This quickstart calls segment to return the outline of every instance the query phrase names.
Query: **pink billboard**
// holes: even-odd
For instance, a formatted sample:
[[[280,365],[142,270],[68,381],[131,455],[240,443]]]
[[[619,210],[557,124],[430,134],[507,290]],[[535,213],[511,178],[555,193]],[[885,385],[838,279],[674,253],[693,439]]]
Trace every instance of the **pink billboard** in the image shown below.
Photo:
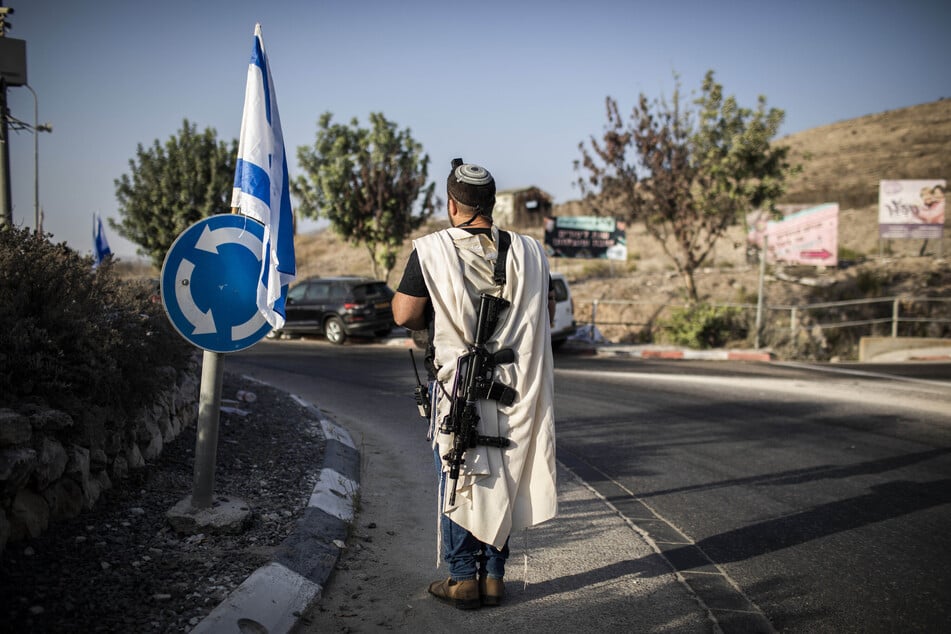
[[[769,221],[767,225],[768,244],[767,261],[824,266],[837,266],[838,223],[839,207],[837,203],[828,203],[802,210],[785,217],[782,221]]]
[[[879,195],[879,234],[881,238],[890,239],[912,238],[917,239],[942,238],[945,215],[945,196],[946,182],[943,178],[929,180],[880,180]]]

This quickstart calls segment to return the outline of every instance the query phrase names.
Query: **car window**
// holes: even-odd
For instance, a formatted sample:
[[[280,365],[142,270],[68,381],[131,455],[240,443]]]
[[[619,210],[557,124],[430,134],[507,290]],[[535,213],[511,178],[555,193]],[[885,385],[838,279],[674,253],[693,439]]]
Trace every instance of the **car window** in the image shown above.
[[[568,297],[567,287],[564,281],[554,277],[551,282],[555,297],[555,302],[560,302],[565,301]]]
[[[361,284],[354,287],[353,292],[354,301],[367,301],[368,299],[385,298],[389,298],[392,294],[386,284],[382,282],[375,282],[373,283]]]
[[[298,301],[304,298],[305,294],[307,291],[309,284],[303,283],[289,289],[287,296],[288,300]]]
[[[338,282],[333,284],[332,285],[330,291],[330,298],[334,301],[340,301],[346,299],[349,293],[348,284]]]
[[[329,294],[329,287],[328,283],[319,282],[310,284],[305,298],[309,301],[318,301],[326,299]]]
[[[394,293],[384,282],[380,282],[369,285],[368,290],[368,295],[376,297],[378,296],[383,297],[392,297]]]

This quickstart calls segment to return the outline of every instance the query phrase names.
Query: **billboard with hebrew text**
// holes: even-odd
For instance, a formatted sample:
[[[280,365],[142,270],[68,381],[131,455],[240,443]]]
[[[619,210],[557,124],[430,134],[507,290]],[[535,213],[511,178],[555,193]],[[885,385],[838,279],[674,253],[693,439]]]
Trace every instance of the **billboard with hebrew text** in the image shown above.
[[[945,199],[946,181],[942,178],[928,180],[881,180],[879,190],[879,236],[885,239],[938,239],[942,238],[945,218]]]

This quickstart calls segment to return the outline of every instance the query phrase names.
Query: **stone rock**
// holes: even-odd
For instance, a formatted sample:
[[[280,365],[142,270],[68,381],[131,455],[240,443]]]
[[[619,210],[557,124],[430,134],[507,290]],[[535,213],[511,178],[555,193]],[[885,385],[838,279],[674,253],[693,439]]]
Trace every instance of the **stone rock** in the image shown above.
[[[128,475],[129,469],[129,465],[124,455],[117,455],[113,461],[111,470],[112,472],[112,477],[117,480],[124,480]]]
[[[0,508],[0,553],[2,553],[10,536],[10,531],[11,527],[7,517],[6,511],[2,508]]]
[[[2,408],[0,411],[0,447],[25,444],[29,442],[32,435],[32,426],[29,418],[7,408]]]
[[[69,478],[62,478],[43,491],[43,496],[49,507],[51,521],[57,521],[74,517],[81,512],[84,500],[81,485]]]
[[[197,403],[193,403],[181,409],[181,416],[183,423],[183,428],[192,426],[197,423],[198,415],[198,408]]]
[[[175,418],[178,414],[177,399],[177,387],[176,387],[166,392],[165,397],[165,404],[171,418]]]
[[[161,454],[164,444],[161,431],[156,423],[152,421],[147,421],[145,426],[149,434],[149,439],[148,444],[142,452],[143,457],[147,460],[153,460]]]
[[[142,468],[146,464],[141,452],[136,444],[131,444],[126,453],[126,459],[130,468],[135,469]]]
[[[195,411],[195,416],[197,416],[197,403],[199,395],[199,383],[196,375],[190,374],[183,379],[175,393],[175,412],[181,417],[186,410]]]
[[[10,541],[18,541],[27,537],[32,538],[38,537],[48,528],[50,515],[49,507],[46,501],[42,496],[27,488],[22,488],[16,495],[10,510],[10,520],[11,526]]]
[[[30,416],[30,420],[33,427],[38,430],[45,431],[56,431],[73,426],[74,422],[72,418],[64,412],[57,410],[45,409],[35,413]]]
[[[179,414],[175,413],[169,419],[170,438],[166,438],[166,443],[173,441],[174,439],[178,437],[182,430],[182,420]]]
[[[90,453],[90,472],[98,472],[106,468],[108,462],[108,458],[103,448],[99,447],[93,448]]]
[[[90,452],[87,448],[77,445],[71,445],[68,451],[69,460],[67,464],[65,473],[75,477],[81,482],[87,480],[90,472]]]
[[[15,449],[0,449],[0,494],[4,497],[11,497],[24,486],[32,474],[37,462],[37,454],[35,450],[26,448],[19,448]]]
[[[90,449],[101,448],[105,446],[106,433],[104,420],[101,415],[96,415],[102,412],[102,408],[95,408],[95,411],[84,414],[80,437],[76,441]]]
[[[106,436],[103,448],[107,456],[113,457],[123,450],[123,438],[121,434],[115,431],[113,431]],[[109,460],[107,459],[105,467],[109,464]]]
[[[157,419],[157,423],[161,433],[163,441],[163,443],[168,443],[174,440],[176,436],[172,422],[176,417],[163,407],[163,411],[165,415]]]
[[[178,533],[194,535],[201,533],[237,535],[243,533],[251,517],[251,509],[247,503],[239,499],[220,495],[215,497],[211,505],[207,508],[197,509],[192,507],[191,496],[187,497],[182,500],[165,514],[172,526]]]
[[[66,468],[65,475],[75,482],[79,486],[81,493],[87,489],[90,476],[90,453],[88,449],[77,445],[71,445],[67,452],[69,456],[69,461]]]
[[[148,429],[148,423],[153,419],[153,411],[151,407],[146,407],[139,411],[134,420],[132,427],[133,439],[138,444],[148,444],[151,440],[151,435]]]
[[[84,503],[84,508],[91,509],[95,505],[103,491],[110,489],[112,487],[112,483],[106,471],[104,470],[94,474],[91,474],[87,484],[83,491]]]
[[[174,367],[166,365],[155,368],[154,372],[156,376],[161,378],[164,384],[170,386],[174,386],[176,382],[178,372]]]
[[[41,442],[37,456],[37,464],[32,475],[38,490],[43,490],[63,475],[68,461],[68,455],[61,443],[49,437],[44,437]]]

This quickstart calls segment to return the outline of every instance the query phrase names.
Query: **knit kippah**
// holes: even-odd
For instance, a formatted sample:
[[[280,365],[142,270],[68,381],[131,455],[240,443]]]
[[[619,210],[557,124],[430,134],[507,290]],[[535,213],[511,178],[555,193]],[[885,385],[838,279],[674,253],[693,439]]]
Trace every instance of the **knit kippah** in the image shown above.
[[[472,164],[462,164],[453,168],[447,180],[447,193],[458,202],[473,208],[485,215],[490,216],[495,203],[495,196],[496,190],[494,178],[485,168]]]

